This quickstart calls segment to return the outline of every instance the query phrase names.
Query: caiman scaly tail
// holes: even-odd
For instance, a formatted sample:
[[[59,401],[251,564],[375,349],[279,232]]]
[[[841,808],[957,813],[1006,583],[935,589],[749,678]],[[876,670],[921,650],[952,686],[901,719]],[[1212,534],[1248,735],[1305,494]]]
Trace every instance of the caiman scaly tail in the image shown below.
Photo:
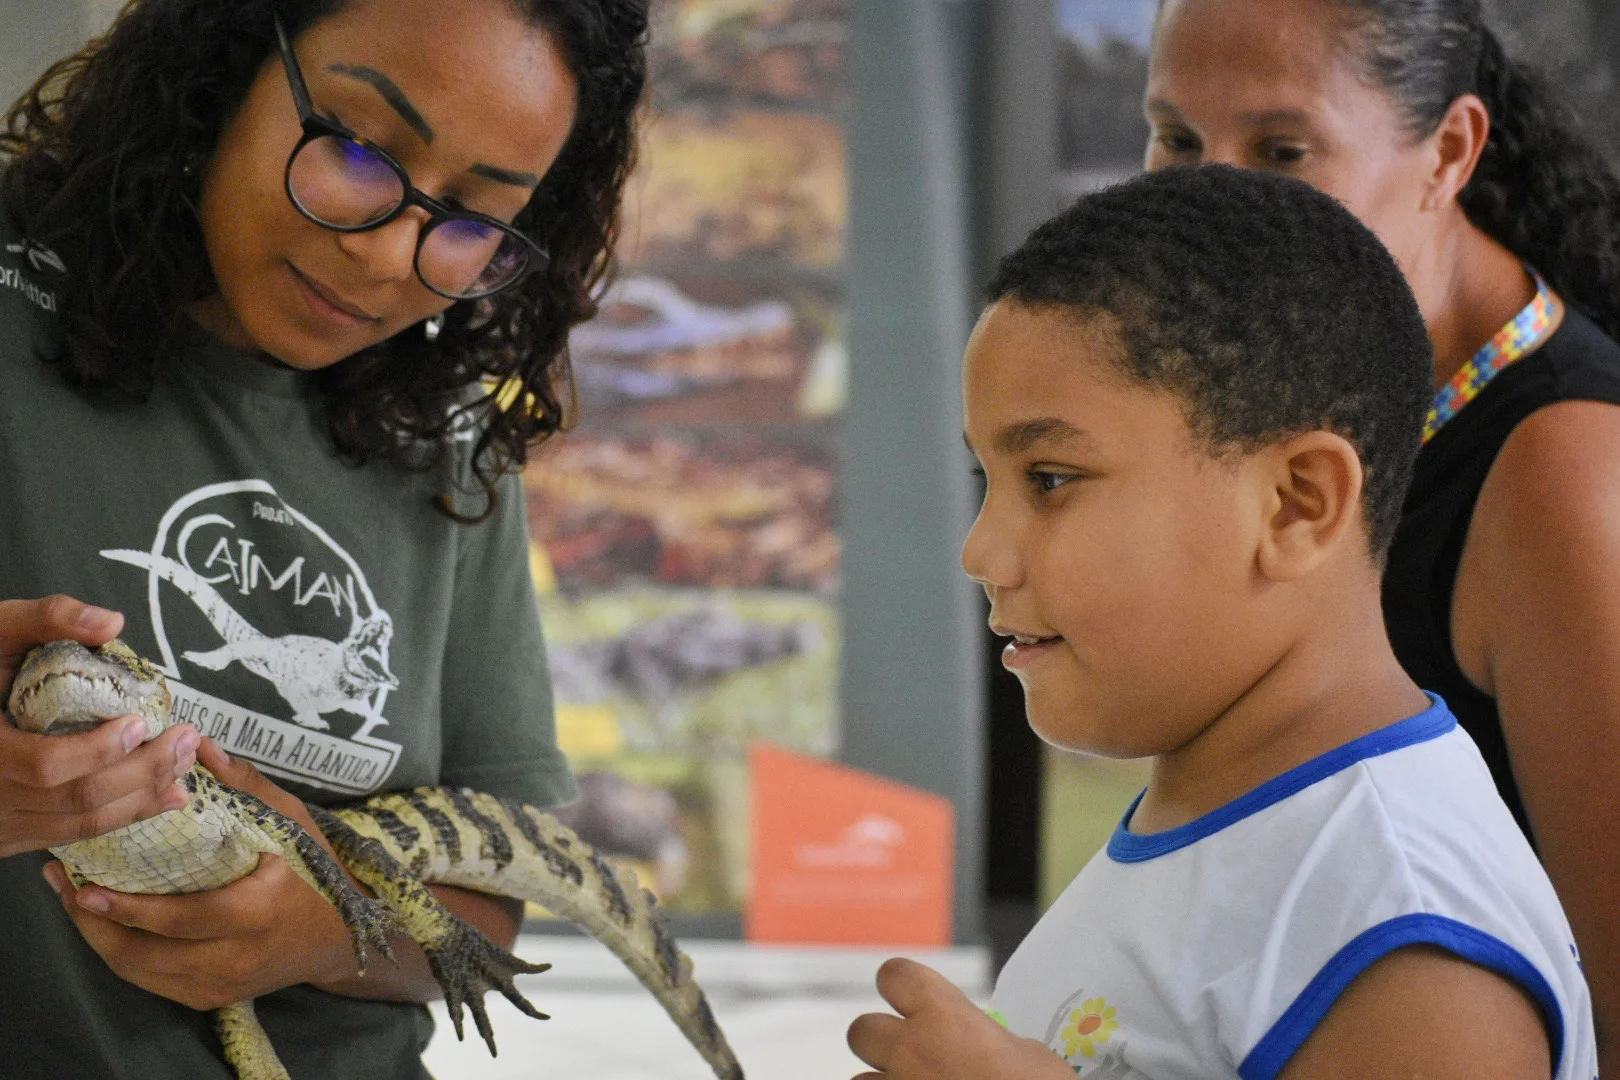
[[[410,886],[411,878],[529,901],[577,924],[612,951],[645,986],[722,1080],[741,1080],[743,1072],[716,1021],[704,993],[693,979],[691,960],[679,950],[653,897],[627,869],[614,867],[554,818],[532,807],[481,793],[422,787],[408,793],[379,795],[355,809],[340,809],[317,820],[349,870],[399,914],[438,972],[437,940],[454,939],[448,912],[435,903],[429,908]],[[505,975],[504,981],[481,973],[476,979],[490,981],[466,998],[481,1034],[491,1039],[481,1000],[482,989],[500,989],[515,1004],[534,1015]],[[461,1034],[460,1008],[441,975],[456,1031]]]

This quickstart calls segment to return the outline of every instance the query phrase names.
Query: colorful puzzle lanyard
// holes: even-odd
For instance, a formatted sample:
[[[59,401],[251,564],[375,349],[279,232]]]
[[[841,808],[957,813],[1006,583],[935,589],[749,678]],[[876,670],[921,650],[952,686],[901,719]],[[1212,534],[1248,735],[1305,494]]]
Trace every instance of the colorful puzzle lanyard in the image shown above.
[[[1560,302],[1541,275],[1530,269],[1537,287],[1536,295],[1529,304],[1493,337],[1437,394],[1427,414],[1423,437],[1425,445],[1451,419],[1481,392],[1503,370],[1535,349],[1555,320],[1560,309]]]

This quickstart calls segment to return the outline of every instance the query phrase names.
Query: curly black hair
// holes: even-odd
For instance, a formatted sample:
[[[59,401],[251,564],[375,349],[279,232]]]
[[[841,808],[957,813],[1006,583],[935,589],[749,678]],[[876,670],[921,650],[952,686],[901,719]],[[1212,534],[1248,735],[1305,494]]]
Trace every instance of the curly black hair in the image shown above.
[[[1491,132],[1475,174],[1458,198],[1469,220],[1539,271],[1559,294],[1613,337],[1620,338],[1620,178],[1595,146],[1581,134],[1573,114],[1533,67],[1510,58],[1483,16],[1479,0],[1325,0],[1347,18],[1350,53],[1368,82],[1386,92],[1403,111],[1412,137],[1422,140],[1434,132],[1456,98],[1472,92],[1485,103],[1491,120]]]
[[[1269,173],[1207,165],[1164,169],[1091,194],[1040,227],[998,265],[987,298],[1116,319],[1124,347],[1118,360],[1123,375],[1140,384],[1174,393],[1183,400],[1190,430],[1215,454],[1253,450],[1305,431],[1327,428],[1354,444],[1365,471],[1363,502],[1372,556],[1381,562],[1394,535],[1432,396],[1432,348],[1416,301],[1398,266],[1377,237],[1337,201],[1300,181]]]
[[[344,7],[343,0],[132,0],[106,35],[51,67],[9,111],[0,129],[0,207],[32,238],[57,252],[75,272],[60,305],[68,348],[55,361],[81,390],[143,397],[151,389],[156,361],[185,333],[184,307],[216,291],[196,213],[203,162],[275,47],[274,14],[293,37]],[[406,331],[317,373],[327,431],[341,460],[357,465],[373,458],[423,469],[441,460],[448,433],[470,416],[480,422],[472,474],[489,499],[483,514],[460,516],[447,492],[439,501],[445,514],[476,522],[493,510],[498,476],[522,466],[532,445],[565,427],[573,403],[567,331],[595,313],[599,287],[612,271],[621,194],[635,161],[637,116],[646,81],[647,0],[509,0],[519,12],[555,37],[578,83],[576,121],[562,152],[513,224],[550,252],[546,268],[492,298],[453,304],[436,339]]]

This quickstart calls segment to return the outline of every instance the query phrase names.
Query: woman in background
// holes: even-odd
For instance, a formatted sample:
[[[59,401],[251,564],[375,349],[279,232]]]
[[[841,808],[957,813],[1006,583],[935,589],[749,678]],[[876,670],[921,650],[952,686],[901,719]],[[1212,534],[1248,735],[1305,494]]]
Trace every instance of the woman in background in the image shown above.
[[[1580,137],[1541,79],[1507,57],[1473,0],[1161,0],[1145,105],[1151,128],[1147,167],[1214,162],[1288,173],[1337,197],[1374,230],[1394,253],[1418,299],[1434,348],[1436,399],[1384,583],[1385,618],[1399,659],[1419,684],[1442,695],[1477,742],[1504,797],[1536,847],[1559,893],[1584,954],[1607,1071],[1620,1072],[1620,776],[1620,346],[1620,182],[1598,152]]]

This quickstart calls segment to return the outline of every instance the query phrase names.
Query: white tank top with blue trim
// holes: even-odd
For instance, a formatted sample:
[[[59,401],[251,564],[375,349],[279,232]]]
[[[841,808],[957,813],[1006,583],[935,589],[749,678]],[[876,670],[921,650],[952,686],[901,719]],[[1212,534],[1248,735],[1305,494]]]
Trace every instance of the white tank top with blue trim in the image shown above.
[[[1277,1076],[1356,975],[1396,948],[1432,944],[1502,975],[1522,987],[1541,1007],[1559,1080],[1592,1080],[1597,1074],[1592,1012],[1572,933],[1546,875],[1504,804],[1476,747],[1437,697],[1429,710],[1320,756],[1186,826],[1148,836],[1127,831],[1133,805],[1108,845],[1081,872],[1012,956],[998,980],[992,1004],[1013,1032],[1043,1041],[1088,1080],[1208,1080],[1215,1077],[1268,1080]]]

